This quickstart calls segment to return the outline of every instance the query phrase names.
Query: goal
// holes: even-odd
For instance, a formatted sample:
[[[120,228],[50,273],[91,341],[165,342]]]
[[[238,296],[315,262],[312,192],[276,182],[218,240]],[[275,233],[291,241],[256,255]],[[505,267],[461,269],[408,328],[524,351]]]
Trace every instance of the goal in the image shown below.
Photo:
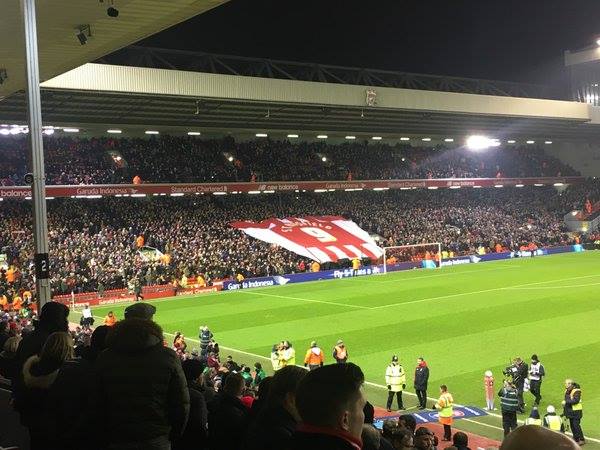
[[[424,243],[418,244],[399,246],[384,247],[383,262],[383,269],[384,273],[399,270],[403,270],[413,268],[437,268],[441,267],[440,261],[441,257],[441,243]]]

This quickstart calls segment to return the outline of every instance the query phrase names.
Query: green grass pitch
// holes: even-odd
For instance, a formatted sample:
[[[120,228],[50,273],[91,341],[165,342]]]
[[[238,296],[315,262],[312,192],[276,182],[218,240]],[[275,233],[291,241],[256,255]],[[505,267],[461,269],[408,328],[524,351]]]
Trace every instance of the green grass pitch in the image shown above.
[[[429,396],[437,396],[439,384],[447,384],[457,403],[484,407],[483,375],[485,370],[493,369],[498,389],[502,381],[501,371],[512,357],[521,356],[528,362],[531,355],[537,352],[548,373],[542,387],[542,409],[550,403],[560,408],[564,378],[574,378],[582,385],[584,408],[583,430],[591,438],[600,439],[600,309],[600,252],[587,252],[582,254],[568,254],[449,267],[436,270],[414,270],[384,275],[308,283],[156,301],[156,320],[167,334],[182,330],[188,338],[197,339],[199,325],[208,325],[223,348],[222,357],[231,354],[248,364],[260,360],[256,354],[268,358],[273,343],[286,339],[292,342],[297,351],[297,363],[302,364],[303,356],[311,341],[315,339],[332,362],[330,351],[337,339],[342,338],[348,346],[351,361],[362,367],[369,382],[383,386],[385,369],[392,355],[398,355],[408,374],[408,391],[412,391],[412,375],[417,357],[424,356],[431,369]],[[457,421],[457,426],[482,435],[500,438],[500,418],[491,416],[475,421]],[[368,398],[378,406],[384,405],[385,389],[369,384],[366,388]],[[111,309],[122,319],[125,305],[94,308],[94,315],[102,317]],[[528,411],[533,399],[529,393],[525,393]],[[415,405],[414,396],[408,396],[405,405]],[[588,440],[590,449],[600,446]]]

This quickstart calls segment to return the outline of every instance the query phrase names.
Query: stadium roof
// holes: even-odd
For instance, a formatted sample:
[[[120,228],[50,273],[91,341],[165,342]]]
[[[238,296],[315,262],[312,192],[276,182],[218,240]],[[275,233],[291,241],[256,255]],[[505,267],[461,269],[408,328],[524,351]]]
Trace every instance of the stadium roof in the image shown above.
[[[51,1],[37,1],[38,35],[40,56],[41,79],[46,80],[80,65],[98,58],[221,4],[228,0],[119,0],[115,5],[120,12],[117,18],[108,17],[107,12],[108,3],[101,0],[72,1],[66,0],[53,0]],[[23,23],[20,1],[2,1],[0,20],[0,70],[5,69],[7,79],[0,83],[0,99],[25,87],[24,61],[25,57]],[[85,45],[81,45],[76,36],[77,27],[89,25],[91,35]]]
[[[584,103],[433,91],[288,80],[96,64],[87,64],[41,84],[45,124],[75,126],[104,132],[107,125],[128,128],[152,127],[161,131],[186,130],[237,132],[311,132],[327,134],[380,134],[384,136],[421,135],[456,137],[477,133],[486,133],[493,137],[510,139],[593,140],[600,138],[600,125],[598,109]],[[0,118],[6,121],[24,121],[26,114],[25,97],[22,92],[0,102]],[[376,105],[367,106],[366,91],[375,89]]]

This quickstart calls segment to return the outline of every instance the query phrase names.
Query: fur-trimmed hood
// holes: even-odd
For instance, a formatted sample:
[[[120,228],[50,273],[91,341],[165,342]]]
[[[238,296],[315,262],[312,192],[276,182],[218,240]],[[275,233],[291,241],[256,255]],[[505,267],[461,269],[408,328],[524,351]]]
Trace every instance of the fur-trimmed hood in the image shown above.
[[[56,379],[58,374],[59,370],[57,369],[47,374],[34,375],[32,372],[33,367],[40,362],[40,359],[36,354],[27,359],[23,367],[23,379],[26,387],[32,389],[49,389]]]
[[[162,330],[159,325],[150,320],[134,318],[130,318],[117,322],[107,336],[107,347],[120,353],[134,353],[154,347],[158,345],[162,345],[164,340]]]

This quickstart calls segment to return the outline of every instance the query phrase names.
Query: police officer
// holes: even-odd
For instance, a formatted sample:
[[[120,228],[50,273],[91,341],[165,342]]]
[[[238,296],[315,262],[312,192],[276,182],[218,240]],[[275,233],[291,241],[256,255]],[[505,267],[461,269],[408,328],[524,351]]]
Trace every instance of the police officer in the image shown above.
[[[537,355],[535,353],[531,358],[531,364],[529,368],[529,377],[530,391],[533,396],[534,394],[535,400],[534,405],[537,406],[539,405],[542,397],[541,394],[541,388],[542,380],[545,375],[545,371],[544,367],[539,360]]]
[[[572,380],[568,378],[565,382],[566,389],[562,403],[564,410],[564,416],[568,417],[573,438],[580,446],[585,444],[585,439],[580,424],[583,415],[582,396],[580,385]]]
[[[503,388],[497,393],[500,398],[502,415],[502,421],[504,433],[504,437],[517,428],[517,412],[519,409],[519,405],[518,392],[515,386],[512,382],[505,380]]]
[[[399,363],[398,357],[394,355],[386,370],[386,375],[385,377],[388,390],[387,411],[391,413],[391,408],[394,396],[395,394],[397,397],[398,409],[403,411],[404,407],[403,404],[402,393],[406,386],[406,375],[404,369]]]
[[[547,413],[543,419],[543,426],[550,429],[550,430],[560,432],[565,432],[564,427],[562,419],[556,414],[555,407],[550,404],[547,408]]]

